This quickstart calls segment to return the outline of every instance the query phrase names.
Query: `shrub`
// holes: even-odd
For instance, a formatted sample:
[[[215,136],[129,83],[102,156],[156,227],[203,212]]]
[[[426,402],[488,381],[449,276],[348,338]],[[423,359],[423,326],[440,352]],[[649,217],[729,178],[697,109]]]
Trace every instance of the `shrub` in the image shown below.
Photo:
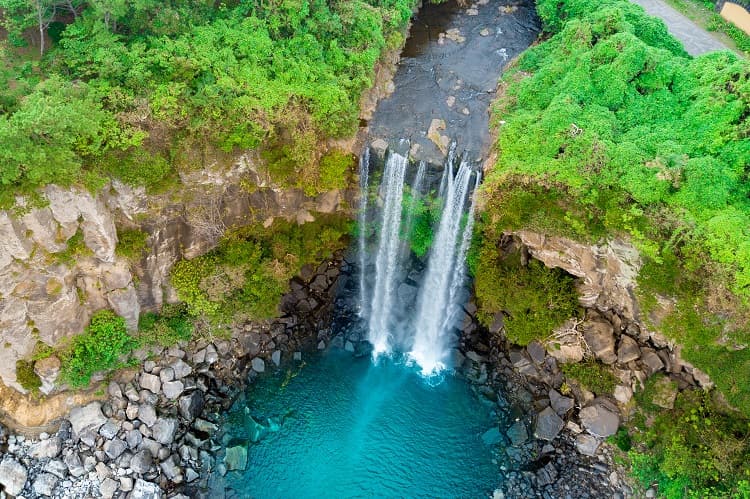
[[[82,230],[79,228],[73,236],[66,241],[66,249],[55,254],[56,257],[59,262],[69,265],[74,265],[78,259],[91,255],[92,251],[86,246]]]
[[[146,243],[148,238],[148,234],[138,229],[117,230],[118,238],[118,243],[115,249],[116,254],[122,257],[132,261],[139,259],[146,248]]]
[[[419,196],[410,190],[404,196],[403,201],[404,209],[402,210],[403,216],[406,220],[410,220],[410,223],[402,222],[402,231],[407,230],[409,234],[401,234],[402,239],[407,241],[411,250],[417,257],[421,258],[425,256],[432,245],[435,234],[434,232],[440,216],[440,207],[437,200],[432,193]]]
[[[137,346],[137,342],[127,332],[124,319],[107,310],[101,310],[93,315],[90,323],[85,332],[72,338],[68,346],[63,348],[61,355],[61,379],[74,388],[87,387],[94,372],[114,369],[121,364],[121,357],[127,355]]]
[[[193,322],[188,314],[187,307],[184,303],[179,304],[167,304],[163,305],[160,315],[149,311],[140,315],[139,324],[138,340],[140,344],[151,345],[159,345],[165,347],[171,346],[182,341],[189,341],[192,336],[194,328]]]

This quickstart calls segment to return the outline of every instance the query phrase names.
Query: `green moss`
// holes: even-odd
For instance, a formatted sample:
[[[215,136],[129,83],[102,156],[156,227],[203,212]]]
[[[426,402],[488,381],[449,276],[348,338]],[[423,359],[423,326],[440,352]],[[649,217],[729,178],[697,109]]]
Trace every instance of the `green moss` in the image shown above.
[[[16,361],[16,377],[19,384],[26,390],[34,394],[38,393],[39,389],[42,385],[41,380],[34,370],[34,363],[21,359]]]
[[[67,240],[66,245],[67,245],[66,249],[55,254],[56,258],[58,261],[67,265],[74,265],[78,259],[93,255],[92,251],[87,247],[84,241],[83,231],[79,228],[73,236]]]
[[[587,361],[589,362],[567,363],[562,365],[562,370],[566,377],[574,379],[580,383],[583,387],[597,395],[601,395],[612,394],[618,381],[612,372],[600,363],[595,361]]]
[[[525,345],[534,340],[542,340],[548,337],[554,329],[570,318],[580,314],[574,278],[559,269],[549,269],[537,260],[530,260],[527,265],[521,265],[519,252],[503,256],[489,238],[485,238],[479,253],[475,276],[475,290],[480,320],[489,327],[497,313],[503,312],[507,339],[516,344]]]
[[[139,259],[142,255],[147,245],[148,234],[145,232],[138,229],[131,229],[119,230],[117,231],[118,239],[118,243],[115,249],[117,255],[132,261]]]
[[[350,153],[334,149],[328,152],[320,159],[319,168],[319,178],[318,189],[321,191],[327,191],[337,189],[343,189],[349,186],[350,181],[353,168],[355,165],[355,157]]]

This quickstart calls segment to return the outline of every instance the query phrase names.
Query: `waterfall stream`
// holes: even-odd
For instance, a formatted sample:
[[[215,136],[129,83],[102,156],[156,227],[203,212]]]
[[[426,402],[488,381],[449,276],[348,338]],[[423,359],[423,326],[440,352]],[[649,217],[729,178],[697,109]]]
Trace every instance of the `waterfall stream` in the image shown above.
[[[425,162],[420,163],[409,191],[408,199],[404,197],[406,173],[409,166],[408,157],[391,151],[386,159],[379,191],[382,205],[379,221],[379,235],[375,253],[375,272],[370,295],[368,326],[368,339],[373,346],[373,357],[390,353],[395,350],[408,352],[408,358],[419,366],[424,375],[432,375],[447,367],[456,312],[460,310],[466,271],[465,260],[471,241],[474,211],[474,194],[482,177],[465,160],[456,165],[455,146],[452,146],[446,160],[438,191],[438,204],[442,206],[439,222],[433,227],[434,238],[426,260],[426,271],[418,287],[413,310],[408,310],[408,291],[402,294],[398,282],[408,290],[411,285],[405,275],[408,271],[408,240],[414,221],[414,212],[423,190],[428,168]],[[367,254],[366,232],[362,226],[360,230],[361,299],[360,310],[368,310]],[[367,196],[367,182],[362,180],[360,223],[366,222]],[[362,166],[361,179],[369,173],[369,163]]]

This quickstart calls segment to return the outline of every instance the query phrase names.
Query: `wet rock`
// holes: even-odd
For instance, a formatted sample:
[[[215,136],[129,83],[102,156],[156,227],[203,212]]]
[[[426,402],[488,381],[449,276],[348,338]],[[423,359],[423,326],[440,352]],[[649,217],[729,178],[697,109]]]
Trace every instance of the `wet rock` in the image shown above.
[[[41,473],[35,479],[32,487],[35,493],[40,496],[44,496],[48,497],[52,496],[57,485],[59,481],[57,477],[49,473]]]
[[[551,407],[547,407],[537,415],[535,428],[534,431],[534,436],[539,439],[551,441],[557,436],[564,426],[564,422]]]
[[[599,446],[599,440],[595,437],[588,434],[582,433],[576,436],[575,443],[576,449],[582,454],[589,456],[594,456]]]
[[[173,442],[175,434],[177,430],[178,424],[177,420],[172,418],[160,418],[154,425],[152,429],[154,441],[155,440],[161,444],[168,445]]]
[[[280,366],[281,358],[281,351],[277,350],[272,353],[271,359],[274,364],[278,367]]]
[[[20,463],[14,459],[8,456],[6,456],[0,463],[0,485],[3,486],[6,493],[12,496],[16,496],[20,495],[25,485],[28,475],[27,469]]]
[[[243,472],[247,466],[247,449],[243,446],[239,445],[239,446],[228,447],[225,454],[224,463],[228,471],[238,470]]]
[[[499,444],[504,440],[498,428],[494,427],[486,431],[481,437],[484,444],[490,446]]]
[[[634,339],[626,335],[622,335],[620,341],[617,354],[618,358],[618,363],[623,364],[633,361],[639,358],[641,354],[638,344]]]
[[[253,370],[258,373],[263,373],[265,370],[265,363],[263,359],[258,357],[257,357],[253,359],[252,360],[251,365]]]
[[[582,409],[578,414],[582,424],[588,432],[597,437],[605,438],[616,433],[619,426],[619,416],[600,404],[593,404]]]
[[[513,446],[519,446],[525,443],[528,439],[528,435],[525,424],[521,421],[516,421],[508,430],[506,434],[510,441]]]
[[[203,408],[204,404],[204,396],[202,392],[198,390],[196,390],[180,398],[178,404],[178,409],[181,416],[188,421],[192,421],[199,415]]]
[[[138,478],[135,482],[133,489],[128,496],[128,499],[161,499],[162,495],[161,489],[155,484]]]
[[[69,420],[71,424],[74,436],[80,436],[83,431],[86,430],[97,432],[101,426],[107,422],[107,418],[103,414],[101,410],[101,403],[97,402],[93,402],[85,406],[73,408],[70,413]]]
[[[36,459],[54,458],[58,456],[62,449],[62,441],[59,437],[55,436],[32,445],[28,451],[28,455]]]

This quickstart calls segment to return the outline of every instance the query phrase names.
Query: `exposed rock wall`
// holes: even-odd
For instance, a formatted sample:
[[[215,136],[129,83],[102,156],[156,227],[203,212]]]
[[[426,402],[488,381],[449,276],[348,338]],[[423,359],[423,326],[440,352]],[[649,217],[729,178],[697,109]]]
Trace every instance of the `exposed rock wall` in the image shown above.
[[[79,187],[63,188],[52,185],[43,190],[41,207],[27,205],[23,198],[13,211],[0,211],[0,379],[8,386],[19,389],[15,373],[16,360],[30,356],[38,340],[53,346],[69,336],[82,332],[95,310],[109,308],[124,318],[130,330],[137,328],[139,313],[145,309],[155,309],[178,298],[169,283],[169,273],[176,260],[198,256],[213,248],[226,228],[261,221],[272,224],[274,218],[281,217],[303,223],[314,220],[315,214],[345,211],[353,204],[353,192],[329,191],[316,197],[307,197],[301,190],[280,188],[257,166],[261,163],[250,153],[234,158],[205,155],[195,170],[182,174],[179,185],[168,192],[156,195],[114,181],[95,195]],[[117,228],[142,230],[148,234],[147,247],[140,260],[133,262],[117,255]],[[87,253],[68,262],[60,257],[80,230]]]

